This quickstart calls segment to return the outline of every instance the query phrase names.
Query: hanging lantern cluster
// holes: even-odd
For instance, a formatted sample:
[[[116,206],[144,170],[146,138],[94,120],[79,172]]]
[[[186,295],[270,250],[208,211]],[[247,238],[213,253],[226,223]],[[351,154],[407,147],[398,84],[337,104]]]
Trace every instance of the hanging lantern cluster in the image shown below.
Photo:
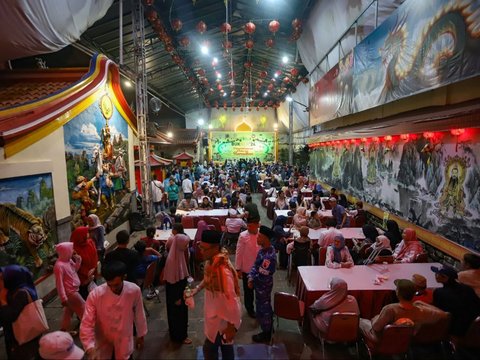
[[[447,132],[432,132],[428,131],[421,134],[409,134],[409,133],[397,135],[388,135],[381,137],[376,136],[368,138],[364,137],[360,138],[327,141],[312,143],[308,145],[310,149],[313,149],[321,147],[333,147],[336,145],[342,145],[346,146],[351,145],[361,145],[361,149],[364,153],[365,149],[364,146],[370,144],[375,144],[384,143],[385,148],[385,152],[393,151],[396,142],[408,142],[423,137],[427,142],[421,152],[424,153],[429,153],[435,150],[435,143],[441,142],[440,140]],[[465,141],[470,138],[468,129],[460,128],[448,130],[451,135],[456,137],[456,152],[458,149],[458,145],[459,141]]]

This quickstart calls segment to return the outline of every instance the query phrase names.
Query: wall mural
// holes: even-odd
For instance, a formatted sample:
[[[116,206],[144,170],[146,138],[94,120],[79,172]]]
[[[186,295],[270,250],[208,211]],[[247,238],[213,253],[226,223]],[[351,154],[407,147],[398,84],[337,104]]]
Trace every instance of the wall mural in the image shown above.
[[[52,180],[52,175],[48,173],[28,176],[0,179],[0,266],[16,263],[28,267],[36,278],[43,274],[48,266],[50,257],[55,253],[53,245],[57,243],[55,207]]]
[[[417,225],[439,234],[470,249],[480,252],[480,168],[480,129],[456,130],[449,132],[402,135],[403,139],[399,137],[391,137],[366,139],[344,142],[328,142],[312,151],[310,164],[313,175],[318,179],[386,211],[404,218]]]
[[[129,188],[128,183],[128,124],[113,106],[110,98],[106,95],[100,99],[99,104],[94,104],[81,113],[64,126],[65,155],[67,166],[67,177],[70,196],[70,202],[72,217],[72,225],[76,227],[86,223],[87,215],[92,214],[97,214],[103,222],[112,214],[117,204],[126,193]]]
[[[240,158],[259,159],[263,162],[270,162],[275,161],[275,132],[214,132],[211,133],[212,145],[212,159],[215,161],[224,161],[228,159]]]
[[[345,115],[355,113],[419,93],[472,77],[480,73],[480,58],[478,54],[480,50],[480,1],[423,0],[407,0],[367,37],[354,48],[353,53],[348,54],[310,89],[310,123],[314,125]]]

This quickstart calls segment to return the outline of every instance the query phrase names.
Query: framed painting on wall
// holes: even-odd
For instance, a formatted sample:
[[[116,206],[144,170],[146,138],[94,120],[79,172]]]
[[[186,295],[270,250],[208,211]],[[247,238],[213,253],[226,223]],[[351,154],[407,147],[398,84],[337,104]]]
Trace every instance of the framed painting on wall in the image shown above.
[[[56,218],[52,177],[51,173],[40,174],[0,179],[0,266],[11,264],[17,264],[25,266],[31,270],[36,279],[47,271],[51,271],[52,258],[55,253],[54,245],[57,243]]]

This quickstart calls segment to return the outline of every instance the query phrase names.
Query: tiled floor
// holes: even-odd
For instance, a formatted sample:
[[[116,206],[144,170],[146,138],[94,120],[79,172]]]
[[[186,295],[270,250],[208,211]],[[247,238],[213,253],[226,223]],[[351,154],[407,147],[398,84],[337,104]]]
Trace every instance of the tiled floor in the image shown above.
[[[145,339],[145,346],[143,351],[134,354],[134,359],[196,359],[204,340],[203,327],[203,296],[196,297],[196,307],[189,312],[189,336],[194,342],[189,345],[179,345],[169,341],[165,302],[165,291],[162,286],[160,290],[161,304],[156,299],[145,301],[150,314],[148,318],[148,333]],[[235,339],[236,344],[240,346],[238,353],[245,352],[246,357],[252,359],[323,359],[320,342],[308,333],[303,334],[295,321],[280,319],[280,325],[275,334],[274,343],[278,348],[267,348],[257,352],[253,356],[239,345],[252,345],[251,336],[260,330],[256,320],[249,318],[244,309],[242,325]],[[326,344],[326,358],[333,359],[350,359],[355,358],[355,346],[339,345]],[[46,312],[52,330],[59,329],[62,310],[60,301],[56,298],[45,306]],[[287,283],[285,270],[278,270],[274,277],[274,291],[295,292],[294,286]],[[259,206],[262,222],[267,225],[271,225],[271,221],[266,218],[266,209],[260,206],[260,196],[255,194],[255,200]],[[439,359],[442,353],[430,351],[416,358],[423,359]],[[4,342],[0,340],[0,359],[5,358]],[[360,344],[361,358],[369,358],[364,350]],[[131,236],[139,239],[144,233],[136,233]],[[250,351],[256,347],[247,347]],[[274,327],[278,326],[275,320]],[[77,337],[75,342],[80,343]]]

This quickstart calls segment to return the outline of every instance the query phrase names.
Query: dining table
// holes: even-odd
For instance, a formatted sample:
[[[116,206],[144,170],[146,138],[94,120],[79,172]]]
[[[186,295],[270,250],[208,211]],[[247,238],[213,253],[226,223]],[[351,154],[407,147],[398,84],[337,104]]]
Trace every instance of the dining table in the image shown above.
[[[396,301],[395,290],[397,286],[393,283],[397,279],[411,279],[413,274],[422,274],[427,280],[427,288],[434,288],[441,287],[441,284],[437,283],[435,279],[435,273],[431,270],[431,266],[442,266],[438,263],[402,263],[400,264],[386,264],[356,265],[350,268],[344,268],[334,269],[323,266],[299,266],[296,285],[296,294],[300,300],[304,302],[306,309],[316,301],[322,295],[328,291],[330,282],[333,277],[337,277],[342,279],[347,282],[348,289],[348,293],[356,298],[360,311],[360,317],[370,319],[379,314],[383,306]]]

